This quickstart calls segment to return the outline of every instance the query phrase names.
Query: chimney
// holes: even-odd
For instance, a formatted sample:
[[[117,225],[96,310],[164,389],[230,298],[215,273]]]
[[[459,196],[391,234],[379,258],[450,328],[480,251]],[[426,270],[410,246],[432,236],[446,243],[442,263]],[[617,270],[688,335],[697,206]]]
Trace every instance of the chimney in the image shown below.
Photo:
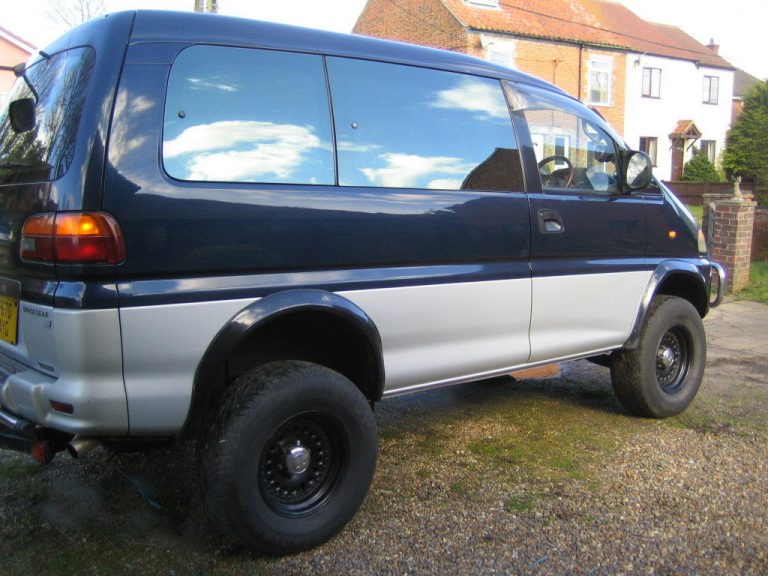
[[[714,39],[710,39],[710,43],[706,46],[716,55],[720,54],[719,53],[719,51],[720,45],[714,43]]]

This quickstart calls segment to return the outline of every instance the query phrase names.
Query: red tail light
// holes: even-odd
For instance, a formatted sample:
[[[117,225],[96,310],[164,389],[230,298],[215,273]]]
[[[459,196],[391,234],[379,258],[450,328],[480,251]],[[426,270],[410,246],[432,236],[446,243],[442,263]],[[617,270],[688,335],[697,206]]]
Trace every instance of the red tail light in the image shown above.
[[[63,212],[58,214],[49,213],[34,215],[27,219],[22,229],[20,253],[22,260],[34,262],[69,263],[93,263],[116,264],[125,260],[125,244],[119,225],[113,217],[107,214],[98,212]]]

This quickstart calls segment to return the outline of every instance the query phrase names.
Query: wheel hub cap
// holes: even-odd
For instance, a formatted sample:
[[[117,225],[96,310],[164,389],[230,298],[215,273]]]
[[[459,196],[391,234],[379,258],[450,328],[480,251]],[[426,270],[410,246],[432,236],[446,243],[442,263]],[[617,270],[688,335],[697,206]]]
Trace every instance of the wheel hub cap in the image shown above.
[[[311,454],[309,450],[303,446],[297,445],[290,450],[286,456],[285,468],[290,475],[297,475],[305,473],[310,466],[311,458]]]
[[[675,358],[675,354],[673,349],[669,347],[661,347],[658,352],[657,356],[657,360],[660,366],[663,370],[667,370],[674,364]]]

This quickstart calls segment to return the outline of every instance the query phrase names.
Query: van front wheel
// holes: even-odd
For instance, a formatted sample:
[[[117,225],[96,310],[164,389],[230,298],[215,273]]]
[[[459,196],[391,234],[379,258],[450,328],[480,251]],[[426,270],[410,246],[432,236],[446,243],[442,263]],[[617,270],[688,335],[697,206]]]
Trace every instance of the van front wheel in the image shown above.
[[[377,453],[375,420],[367,400],[357,387],[338,373],[320,366],[303,362],[276,362],[256,369],[237,379],[221,406],[203,449],[202,468],[207,511],[214,522],[233,538],[252,550],[268,554],[284,554],[309,549],[331,538],[352,518],[366,495],[374,473]]]
[[[631,413],[642,416],[660,418],[678,414],[686,409],[697,393],[703,376],[706,359],[706,342],[704,329],[700,316],[692,304],[682,298],[671,296],[658,296],[650,309],[641,333],[639,346],[635,349],[620,351],[611,365],[611,373],[614,391],[622,405]]]

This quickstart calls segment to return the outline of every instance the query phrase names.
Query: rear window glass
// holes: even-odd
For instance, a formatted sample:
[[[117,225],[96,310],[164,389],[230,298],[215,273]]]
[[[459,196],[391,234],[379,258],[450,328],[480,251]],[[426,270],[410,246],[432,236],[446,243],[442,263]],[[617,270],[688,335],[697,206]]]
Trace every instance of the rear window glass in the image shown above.
[[[9,105],[4,106],[0,115],[0,183],[46,181],[62,177],[70,167],[75,150],[78,128],[95,60],[95,52],[90,48],[85,47],[66,51],[38,61],[27,69],[25,76],[18,78],[8,99],[8,103],[23,99],[35,100],[35,127],[27,132],[16,132],[11,125],[9,114]]]
[[[328,66],[333,98],[339,163],[339,183],[344,186],[368,186],[391,188],[421,188],[455,190],[523,190],[522,171],[518,149],[505,96],[498,80],[442,71],[400,65],[329,57]]]
[[[333,185],[335,178],[330,110],[322,56],[217,46],[194,46],[184,50],[175,61],[170,74],[164,120],[163,161],[166,172],[173,178],[190,181],[246,182]]]

